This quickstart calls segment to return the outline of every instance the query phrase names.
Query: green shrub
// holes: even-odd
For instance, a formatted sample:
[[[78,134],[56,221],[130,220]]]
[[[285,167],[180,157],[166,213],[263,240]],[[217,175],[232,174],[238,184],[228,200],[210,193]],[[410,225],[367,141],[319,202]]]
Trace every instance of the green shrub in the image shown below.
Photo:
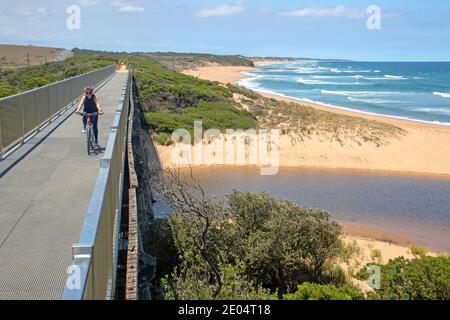
[[[174,274],[170,277],[165,277],[162,281],[165,300],[277,300],[276,296],[272,294],[267,290],[255,284],[244,276],[231,265],[221,267],[222,280],[223,284],[218,295],[214,295],[216,287],[211,283],[207,277],[199,277],[199,271],[194,267],[189,268],[182,275]]]
[[[154,136],[154,140],[160,145],[165,146],[170,142],[170,138],[167,134],[163,133],[159,133]]]
[[[18,89],[13,86],[6,84],[1,84],[0,82],[0,98],[3,97],[10,96],[15,94],[18,93]]]
[[[381,263],[382,259],[382,253],[380,249],[372,249],[371,254],[371,259],[376,262]]]
[[[232,97],[232,93],[226,88],[208,81],[185,75],[165,68],[158,64],[143,60],[137,59],[133,59],[136,65],[135,76],[140,88],[145,108],[147,111],[168,110],[175,112],[179,112],[183,109],[194,107],[201,101],[214,102],[225,101]]]
[[[178,264],[178,258],[171,228],[167,220],[162,220],[156,219],[150,223],[147,228],[143,238],[143,245],[146,251],[146,252],[157,258],[158,264],[157,275],[161,277],[172,273],[174,269]]]
[[[418,259],[408,260],[402,257],[390,261],[386,264],[381,266],[381,289],[377,290],[370,296],[372,299],[393,300],[450,300],[450,257],[426,257]],[[369,275],[364,267],[358,274],[358,278],[366,280]]]
[[[350,260],[355,257],[359,257],[362,253],[361,249],[358,245],[356,241],[357,240],[355,240],[350,243],[346,244],[347,243],[342,243],[342,245],[340,253],[340,257],[344,262],[349,263]]]
[[[426,248],[414,245],[413,245],[409,248],[411,253],[411,254],[415,256],[417,258],[423,258],[428,255],[428,251]]]
[[[219,270],[228,265],[235,267],[240,276],[248,280],[255,288],[260,286],[272,292],[276,292],[279,298],[285,293],[296,289],[298,285],[305,281],[326,282],[333,278],[339,283],[343,282],[341,275],[337,269],[330,270],[327,266],[338,255],[338,244],[341,228],[338,224],[330,220],[330,214],[326,211],[305,209],[289,202],[275,199],[265,194],[235,192],[218,204],[200,202],[197,209],[195,200],[185,204],[179,190],[187,190],[183,185],[175,185],[173,192],[177,200],[171,203],[167,191],[165,191],[166,197],[177,213],[169,218],[182,266],[178,270],[179,279],[192,277],[202,286],[214,288],[216,294],[224,289],[225,284],[219,282]]]
[[[325,265],[321,282],[323,282],[337,286],[341,286],[346,284],[348,281],[347,275],[346,273],[341,267],[330,261],[329,263]]]
[[[204,130],[213,128],[221,130],[230,129],[248,129],[257,127],[256,117],[247,111],[239,109],[233,100],[233,91],[228,87],[212,82],[185,75],[165,68],[158,64],[144,59],[129,58],[135,63],[136,67],[134,75],[140,88],[145,114],[145,123],[160,133],[172,134],[177,129],[187,129],[193,137],[194,121],[202,121]]]
[[[298,287],[298,291],[293,294],[289,294],[282,296],[286,300],[364,300],[364,294],[358,289],[354,287],[349,285],[345,285],[341,287],[337,287],[330,285],[324,285],[308,283],[304,283]]]
[[[238,109],[224,102],[208,102],[202,101],[195,107],[186,109],[179,113],[173,113],[168,111],[150,112],[145,112],[145,123],[160,133],[172,134],[176,129],[184,129],[188,130],[193,138],[194,121],[202,121],[203,130],[213,129],[217,129],[223,132],[227,129],[241,129],[245,130],[257,127],[257,122],[248,112]]]

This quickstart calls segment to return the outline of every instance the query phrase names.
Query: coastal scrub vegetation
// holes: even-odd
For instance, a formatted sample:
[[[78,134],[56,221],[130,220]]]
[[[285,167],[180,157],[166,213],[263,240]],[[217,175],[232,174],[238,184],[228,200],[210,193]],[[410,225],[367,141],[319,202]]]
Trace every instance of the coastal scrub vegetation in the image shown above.
[[[254,63],[252,60],[242,56],[236,55],[216,55],[208,54],[186,53],[163,53],[158,52],[154,53],[140,53],[139,56],[144,58],[147,60],[157,63],[170,70],[181,71],[189,69],[196,68],[213,64],[225,66],[244,66],[253,67]]]
[[[194,121],[202,121],[204,130],[212,128],[223,130],[229,128],[234,129],[247,129],[257,127],[256,116],[245,110],[240,109],[232,99],[233,93],[225,87],[208,81],[202,80],[173,71],[151,62],[143,60],[136,61],[135,76],[141,92],[142,100],[145,110],[144,119],[146,124],[159,135],[158,141],[166,142],[162,137],[169,135],[177,129],[184,129],[193,132]]]
[[[369,298],[373,299],[388,300],[450,300],[450,257],[447,256],[435,257],[424,256],[409,260],[402,257],[390,261],[384,265],[379,265],[381,269],[381,288],[369,294]],[[367,268],[363,268],[357,275],[360,280],[367,280],[370,275],[366,272]]]
[[[309,283],[304,283],[298,287],[298,289],[295,293],[291,294],[287,294],[283,296],[283,299],[288,300],[364,300],[365,298],[364,294],[360,290],[353,286],[349,285],[344,285],[340,288],[330,285],[325,285]]]
[[[270,299],[303,300],[422,299],[449,299],[450,281],[450,257],[424,257],[411,260],[399,258],[384,264],[374,262],[369,265],[378,265],[381,269],[381,289],[368,291],[360,288],[352,277],[342,269],[339,260],[343,257],[349,258],[360,251],[354,245],[345,246],[340,239],[342,232],[341,226],[331,219],[331,213],[318,209],[306,209],[287,201],[276,199],[265,193],[254,193],[234,191],[225,197],[210,199],[200,183],[193,178],[182,178],[177,171],[166,170],[153,177],[152,186],[159,200],[163,201],[173,209],[173,213],[164,220],[155,220],[144,234],[145,250],[156,257],[158,262],[157,274],[154,284],[154,296],[158,299],[198,299],[265,300]],[[357,279],[366,281],[370,275],[365,266],[356,273]]]
[[[302,282],[329,283],[339,286],[345,283],[341,271],[330,263],[339,255],[341,227],[330,219],[330,214],[323,210],[305,209],[291,203],[273,198],[264,193],[235,192],[215,202],[207,197],[200,184],[180,178],[175,172],[168,171],[161,174],[152,185],[158,194],[174,211],[165,223],[157,223],[154,228],[163,225],[165,229],[159,228],[158,234],[164,231],[170,234],[159,238],[164,240],[163,249],[158,251],[148,247],[147,251],[153,254],[164,252],[164,266],[169,266],[161,276],[160,283],[163,299],[238,299],[244,296],[255,298],[281,298],[285,294],[295,291]],[[168,264],[166,253],[175,253]],[[146,243],[152,242],[148,236]]]

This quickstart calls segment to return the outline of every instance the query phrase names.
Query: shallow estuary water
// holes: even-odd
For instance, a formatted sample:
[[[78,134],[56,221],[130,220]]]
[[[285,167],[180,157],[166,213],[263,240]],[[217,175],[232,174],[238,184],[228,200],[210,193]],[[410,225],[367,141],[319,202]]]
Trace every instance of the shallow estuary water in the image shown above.
[[[450,250],[450,179],[443,179],[430,177],[330,171],[297,169],[281,169],[276,176],[261,176],[257,168],[238,168],[218,167],[207,169],[203,168],[193,169],[194,176],[202,182],[210,195],[223,195],[229,193],[233,190],[259,192],[265,191],[278,198],[289,200],[304,207],[313,208],[321,208],[331,211],[335,220],[365,227],[370,227],[380,229],[410,238],[419,244],[438,250]]]

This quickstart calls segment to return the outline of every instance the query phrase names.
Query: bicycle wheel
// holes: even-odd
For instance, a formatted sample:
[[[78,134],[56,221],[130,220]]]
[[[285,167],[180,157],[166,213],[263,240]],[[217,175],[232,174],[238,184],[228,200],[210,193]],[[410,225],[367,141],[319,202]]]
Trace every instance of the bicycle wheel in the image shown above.
[[[91,154],[91,152],[93,148],[92,142],[93,144],[93,135],[92,131],[90,127],[88,127],[87,130],[87,152],[90,157]]]

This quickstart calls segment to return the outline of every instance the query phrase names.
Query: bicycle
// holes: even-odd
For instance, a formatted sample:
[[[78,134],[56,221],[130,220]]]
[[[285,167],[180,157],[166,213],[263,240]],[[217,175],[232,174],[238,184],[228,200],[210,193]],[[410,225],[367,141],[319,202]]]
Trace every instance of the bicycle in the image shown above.
[[[86,116],[86,129],[85,134],[87,146],[87,152],[89,156],[95,151],[98,149],[94,147],[94,131],[93,124],[91,119],[99,115],[98,111],[94,113],[89,113],[79,112],[78,114],[82,116]]]

